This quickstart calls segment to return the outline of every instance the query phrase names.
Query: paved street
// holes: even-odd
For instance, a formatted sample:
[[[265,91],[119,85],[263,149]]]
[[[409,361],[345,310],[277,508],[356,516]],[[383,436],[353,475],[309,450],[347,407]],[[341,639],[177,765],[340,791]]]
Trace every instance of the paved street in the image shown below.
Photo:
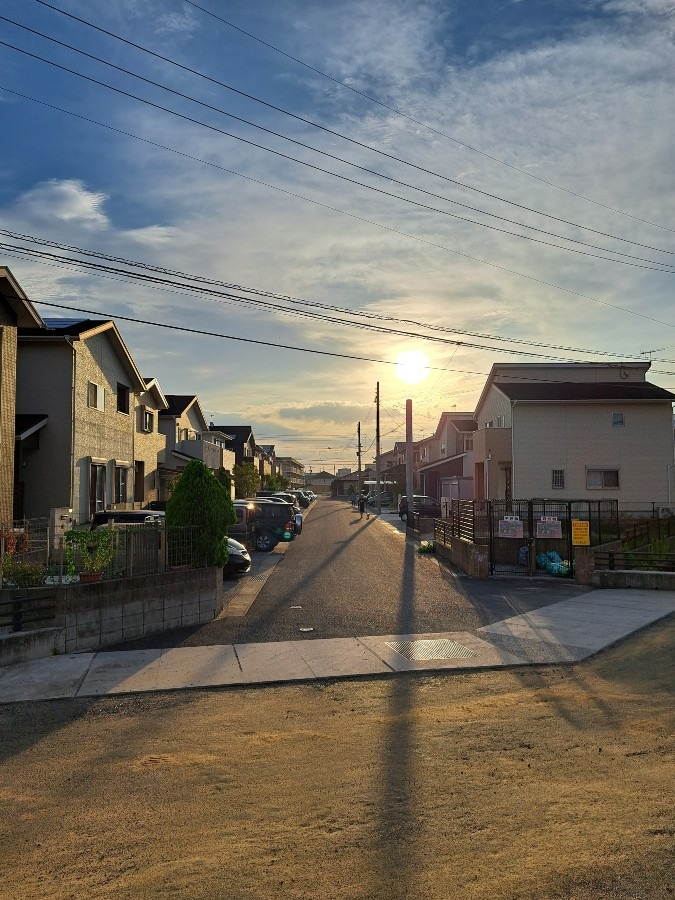
[[[587,592],[588,588],[564,580],[518,578],[477,581],[465,577],[434,556],[418,555],[414,543],[405,539],[398,516],[386,511],[381,518],[360,519],[357,511],[344,501],[318,500],[306,518],[302,534],[288,546],[245,617],[223,617],[207,625],[119,644],[117,648],[153,648],[394,634],[431,633],[471,630]],[[226,586],[232,596],[255,576],[248,575],[239,582]],[[257,553],[253,555],[256,565],[271,562]]]

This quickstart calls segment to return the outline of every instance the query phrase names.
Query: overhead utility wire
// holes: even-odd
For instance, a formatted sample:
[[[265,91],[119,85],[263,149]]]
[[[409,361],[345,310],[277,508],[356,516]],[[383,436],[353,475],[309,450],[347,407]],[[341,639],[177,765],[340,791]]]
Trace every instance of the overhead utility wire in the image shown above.
[[[379,321],[393,322],[450,334],[459,334],[482,339],[571,352],[576,352],[624,359],[631,354],[593,350],[506,337],[423,323],[417,321],[326,304],[315,301],[308,301],[273,292],[191,274],[181,271],[89,250],[0,228],[0,235],[4,235],[16,240],[25,240],[32,243],[99,259],[198,283],[240,291],[318,309]],[[71,262],[70,258],[53,256],[55,260]],[[75,265],[85,266],[84,262],[72,260]],[[271,306],[274,310],[284,311],[284,307]],[[13,249],[11,245],[0,245],[7,249]],[[249,298],[238,298],[245,302]],[[30,255],[31,251],[27,247],[26,252]]]
[[[568,358],[524,350],[517,350],[503,347],[499,348],[471,342],[431,335],[424,335],[383,326],[349,321],[324,314],[306,311],[280,309],[264,301],[251,298],[245,298],[200,286],[187,285],[140,273],[128,272],[85,260],[65,260],[78,266],[88,269],[121,275],[140,282],[180,288],[187,291],[206,295],[207,299],[217,302],[227,299],[270,308],[277,312],[281,311],[333,324],[369,330],[378,333],[430,341],[467,349],[494,350],[498,349],[511,355],[571,362]],[[23,247],[15,248],[0,242],[0,250],[6,251],[16,249],[25,254],[43,259],[64,261],[65,257],[60,257],[54,254]],[[573,352],[588,353],[593,351],[578,350]]]
[[[519,234],[491,224],[474,220],[367,184],[265,146],[141,97],[14,45],[0,39],[0,44],[60,70],[171,115],[300,165],[387,197],[408,203],[418,208],[501,233],[506,235],[553,248],[608,262],[675,275],[675,269],[662,267],[674,265],[650,260],[590,244],[477,210],[480,213],[570,242],[600,250],[626,259],[619,259],[592,253],[573,247],[566,247],[528,235]],[[444,201],[453,203],[457,202],[390,177],[307,145],[228,113],[223,114],[293,143],[372,175]],[[218,112],[224,112],[194,99],[194,102]],[[644,265],[630,260],[641,260],[651,265]],[[171,93],[178,93],[169,88],[163,88]],[[190,100],[186,95],[179,94],[182,98]],[[146,81],[142,76],[133,76]],[[150,81],[155,86],[162,86]]]
[[[103,318],[107,320],[118,320],[176,331],[240,342],[266,346],[323,356],[360,361],[392,366],[399,366],[398,362],[316,349],[224,334],[223,333],[197,329],[117,314],[111,314],[104,311],[87,309],[70,305],[41,300],[32,300],[33,305],[42,305],[64,310],[80,312],[98,318]],[[449,371],[463,374],[487,376],[489,373],[452,369],[429,366],[429,371]],[[519,376],[518,381],[525,381],[553,383],[570,383],[559,379],[524,378]],[[675,372],[658,372],[658,374],[675,375]],[[622,363],[615,363],[611,368],[620,368]],[[5,296],[0,293],[6,299],[12,299]]]
[[[540,211],[436,172],[350,137],[241,90],[163,55],[81,18],[65,12],[45,3],[50,8],[122,43],[245,98],[345,141],[426,174],[431,175],[459,187],[537,215],[614,240],[671,255],[675,252],[621,237]],[[316,152],[360,169],[473,211],[546,234],[551,232],[521,223],[421,189],[365,168],[246,120],[149,79],[49,35],[0,15],[0,20],[6,21],[24,30],[147,83],[236,120]],[[560,235],[554,235],[564,240],[573,240]],[[583,240],[574,242],[584,244]]]
[[[585,196],[520,168],[458,139],[419,120],[397,108],[389,105],[378,99],[286,52],[194,2],[194,0],[184,0],[185,3],[283,56],[363,98],[419,126],[460,146],[550,187],[607,210],[657,228],[675,233],[675,229],[645,219]],[[39,3],[65,15],[71,15],[42,0],[34,0]]]
[[[73,112],[6,87],[1,88],[7,92],[95,125],[162,149],[201,164],[209,166],[278,192],[389,232],[484,265],[505,273],[575,296],[624,313],[669,327],[674,327],[671,323],[599,299],[590,295],[518,271],[491,261],[443,245],[417,235],[402,231],[385,224],[346,211],[328,204],[228,168],[183,152],[176,149]]]
[[[38,258],[70,264],[74,267],[93,270],[93,274],[117,275],[162,289],[177,288],[182,292],[204,294],[205,298],[215,302],[226,300],[265,308],[273,311],[326,321],[335,324],[370,329],[379,333],[387,333],[450,344],[457,347],[474,346],[478,349],[501,349],[482,345],[472,345],[468,342],[452,340],[355,321],[350,321],[307,310],[288,309],[265,301],[178,281],[172,281],[153,275],[148,275],[63,256],[29,248],[0,243],[0,250],[7,252],[19,252],[30,258]],[[388,321],[392,321],[446,333],[460,334],[501,343],[512,344],[622,359],[637,355],[550,344],[487,334],[477,333],[428,325],[412,320],[403,320],[392,317],[383,317]],[[317,306],[330,312],[347,313],[353,317],[370,318],[366,312],[320,304],[307,303],[308,306]],[[165,274],[178,278],[218,285],[224,283],[170,270],[163,270]],[[137,262],[125,261],[129,266],[156,271],[157,267]],[[549,354],[535,354],[530,352],[505,350],[516,355],[540,355],[546,358],[560,358]],[[95,257],[119,262],[116,258],[97,252]],[[67,246],[69,252],[80,252],[87,256],[88,251]],[[244,287],[238,287],[243,291],[252,290]],[[55,242],[43,242],[49,246]]]

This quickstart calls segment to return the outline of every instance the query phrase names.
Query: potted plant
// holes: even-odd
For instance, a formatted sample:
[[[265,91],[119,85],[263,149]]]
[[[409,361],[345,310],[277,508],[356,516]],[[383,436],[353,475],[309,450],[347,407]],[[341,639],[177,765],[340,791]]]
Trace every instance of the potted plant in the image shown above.
[[[78,548],[82,560],[83,570],[80,574],[80,583],[90,583],[100,581],[104,570],[113,562],[115,548],[112,528],[103,528],[95,531],[81,530],[73,530],[65,533],[67,575],[71,576],[75,574],[74,550]]]

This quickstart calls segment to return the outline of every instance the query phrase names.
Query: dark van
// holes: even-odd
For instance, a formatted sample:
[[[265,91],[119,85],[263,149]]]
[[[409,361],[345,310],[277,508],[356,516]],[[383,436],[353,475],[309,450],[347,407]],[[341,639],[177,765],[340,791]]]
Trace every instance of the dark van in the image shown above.
[[[237,540],[252,542],[256,549],[264,551],[269,551],[281,541],[290,541],[293,537],[293,529],[292,512],[287,504],[267,502],[258,503],[252,501],[234,501],[234,507],[237,518],[237,523],[229,527],[227,534]]]
[[[114,527],[122,526],[145,525],[160,525],[164,523],[166,514],[162,511],[138,510],[103,510],[95,513],[92,519],[90,529],[93,530],[103,527],[113,526]]]

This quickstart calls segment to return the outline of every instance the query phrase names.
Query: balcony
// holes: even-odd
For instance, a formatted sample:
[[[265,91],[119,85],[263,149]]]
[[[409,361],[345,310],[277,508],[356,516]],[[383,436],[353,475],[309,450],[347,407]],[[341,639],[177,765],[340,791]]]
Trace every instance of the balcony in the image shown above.
[[[202,461],[209,468],[215,471],[219,469],[222,465],[222,447],[207,440],[195,439],[190,439],[177,442],[174,452]]]

